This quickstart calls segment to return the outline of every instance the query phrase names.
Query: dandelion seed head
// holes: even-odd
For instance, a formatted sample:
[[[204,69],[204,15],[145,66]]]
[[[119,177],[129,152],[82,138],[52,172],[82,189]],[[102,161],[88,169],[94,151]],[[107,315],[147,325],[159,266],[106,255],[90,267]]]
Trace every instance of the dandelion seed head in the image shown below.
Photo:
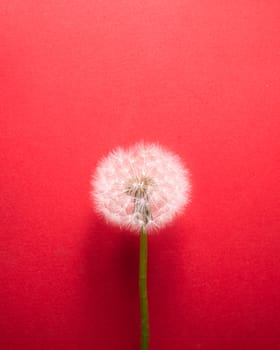
[[[190,200],[190,193],[191,187],[189,177],[189,171],[183,165],[178,156],[156,144],[148,144],[141,142],[127,149],[118,148],[109,153],[109,155],[101,160],[98,165],[92,179],[92,190],[91,194],[94,205],[98,213],[102,214],[108,222],[120,226],[124,226],[132,230],[138,230],[143,226],[148,230],[160,229],[173,220],[174,217],[183,210]]]

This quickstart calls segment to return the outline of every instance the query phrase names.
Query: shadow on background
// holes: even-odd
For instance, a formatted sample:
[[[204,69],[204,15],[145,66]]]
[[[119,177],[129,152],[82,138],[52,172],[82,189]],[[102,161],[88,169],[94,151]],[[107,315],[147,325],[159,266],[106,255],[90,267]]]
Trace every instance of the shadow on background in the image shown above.
[[[93,218],[92,223],[88,226],[85,250],[85,270],[86,274],[85,279],[85,303],[87,322],[91,325],[86,335],[87,339],[86,344],[91,343],[95,348],[106,349],[104,348],[119,349],[137,349],[139,343],[140,329],[139,310],[138,287],[138,260],[139,238],[136,234],[125,231],[107,224],[98,218]]]

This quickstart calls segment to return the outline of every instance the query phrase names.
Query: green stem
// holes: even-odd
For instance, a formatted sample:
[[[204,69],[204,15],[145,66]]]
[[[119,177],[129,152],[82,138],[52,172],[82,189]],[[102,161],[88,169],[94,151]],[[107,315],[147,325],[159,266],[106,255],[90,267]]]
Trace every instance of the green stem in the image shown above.
[[[147,286],[147,233],[144,227],[142,226],[140,236],[140,251],[139,274],[139,286],[140,298],[141,320],[141,350],[148,350],[149,336],[149,324],[148,309]]]

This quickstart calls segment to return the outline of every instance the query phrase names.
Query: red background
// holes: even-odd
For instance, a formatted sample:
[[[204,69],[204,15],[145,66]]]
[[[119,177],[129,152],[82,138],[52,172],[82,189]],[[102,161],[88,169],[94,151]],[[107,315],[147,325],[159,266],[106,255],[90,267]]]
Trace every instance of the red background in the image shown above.
[[[113,1],[72,0],[68,1],[2,0],[0,5],[1,99],[0,178],[1,182],[0,251],[0,348],[4,350],[15,349],[41,350],[114,349],[124,350],[139,349],[138,265],[138,236],[110,227],[98,219],[92,209],[89,195],[91,175],[99,159],[117,145],[128,145],[140,140],[157,141],[181,155],[192,173],[193,200],[186,213],[164,231],[149,237],[149,283],[151,350],[203,349],[207,350],[280,349],[279,326],[280,322],[279,275],[280,266],[279,177],[280,5],[279,1],[166,0],[136,1],[127,0]]]

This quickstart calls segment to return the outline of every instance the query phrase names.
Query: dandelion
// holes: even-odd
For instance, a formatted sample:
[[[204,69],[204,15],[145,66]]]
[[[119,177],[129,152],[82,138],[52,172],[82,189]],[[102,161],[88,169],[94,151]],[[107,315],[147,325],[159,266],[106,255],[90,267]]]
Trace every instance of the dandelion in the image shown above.
[[[141,315],[141,350],[147,350],[149,337],[148,309],[146,277],[147,261],[147,233],[164,227],[173,220],[177,214],[181,213],[190,200],[190,189],[189,172],[183,165],[178,156],[156,144],[147,144],[142,142],[131,147],[126,150],[120,147],[114,150],[98,164],[96,171],[92,179],[92,198],[97,212],[101,214],[108,222],[140,233],[140,253],[139,280]]]

